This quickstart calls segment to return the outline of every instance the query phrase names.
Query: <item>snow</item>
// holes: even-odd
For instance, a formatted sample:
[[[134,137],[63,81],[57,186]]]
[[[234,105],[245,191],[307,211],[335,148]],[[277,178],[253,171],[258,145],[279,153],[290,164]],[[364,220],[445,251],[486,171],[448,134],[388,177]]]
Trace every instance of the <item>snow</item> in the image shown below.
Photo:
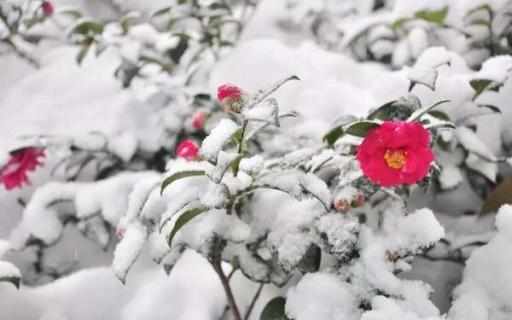
[[[212,131],[208,137],[203,140],[200,151],[200,155],[209,161],[213,163],[217,163],[217,158],[219,153],[224,146],[233,136],[239,129],[239,127],[236,123],[231,120],[227,119],[222,119],[216,127]]]
[[[100,41],[114,45],[98,57],[88,54],[80,68],[75,65],[76,46],[57,38],[43,41],[33,52],[41,61],[42,68],[34,71],[7,52],[0,59],[2,95],[0,99],[0,164],[8,160],[8,151],[22,145],[49,143],[45,167],[32,175],[34,185],[23,190],[0,191],[2,233],[19,223],[7,241],[0,241],[0,256],[10,250],[0,268],[14,275],[14,264],[24,273],[35,265],[35,247],[19,252],[33,237],[50,246],[43,251],[44,262],[60,271],[62,258],[82,252],[79,230],[107,250],[78,258],[69,275],[40,287],[23,286],[19,291],[1,283],[0,312],[12,319],[130,319],[224,319],[226,302],[220,283],[205,257],[211,252],[212,239],[225,238],[224,263],[238,261],[240,268],[231,281],[241,308],[248,306],[256,284],[246,278],[283,285],[283,289],[267,284],[250,319],[259,319],[259,312],[269,297],[287,296],[286,311],[292,319],[433,320],[504,320],[510,318],[510,284],[511,206],[504,206],[496,217],[496,231],[489,228],[495,215],[479,217],[467,214],[479,211],[483,200],[468,182],[467,168],[477,171],[493,183],[510,172],[497,162],[510,157],[510,70],[512,58],[504,55],[487,59],[487,52],[473,52],[469,39],[453,30],[453,26],[485,39],[484,28],[466,28],[463,18],[468,9],[484,2],[500,9],[506,1],[386,1],[376,13],[372,11],[376,1],[319,1],[295,0],[295,8],[285,9],[287,2],[264,0],[236,46],[217,51],[221,61],[206,60],[199,76],[186,79],[195,69],[185,70],[193,55],[188,53],[169,78],[157,65],[144,66],[130,88],[124,90],[112,75],[123,58],[133,62],[147,52],[161,56],[178,45],[178,37],[163,31],[166,20],[156,28],[148,17],[122,37],[119,25],[110,23]],[[404,190],[377,192],[361,207],[342,214],[331,211],[332,200],[351,199],[360,194],[361,171],[348,152],[361,139],[339,141],[334,150],[324,148],[322,137],[342,115],[365,116],[369,110],[406,94],[410,79],[421,84],[412,90],[424,107],[446,98],[451,102],[439,107],[458,125],[453,138],[448,131],[439,132],[448,149],[435,151],[442,172],[427,192],[414,188],[406,206],[394,197]],[[202,136],[190,126],[190,117],[197,108],[192,93],[213,93],[218,84],[231,82],[253,93],[277,79],[297,73],[301,80],[287,83],[264,102],[242,111],[242,116],[251,120],[246,135],[265,126],[256,136],[258,144],[248,144],[236,175],[228,168],[237,157],[232,138],[240,128],[236,115],[219,115],[214,101],[200,109],[213,114],[200,152],[205,161],[171,159],[175,142],[186,136]],[[75,182],[48,173],[63,154],[69,155],[71,145],[91,153],[112,152],[122,172],[96,182],[89,170]],[[450,6],[444,27],[422,21],[409,21],[404,30],[390,30],[389,24],[423,9],[438,9]],[[201,213],[179,230],[170,249],[166,238],[181,213],[201,205],[213,209]],[[88,15],[112,22],[117,14],[96,1],[63,0],[87,9]],[[322,251],[320,270],[303,275],[300,265],[310,248],[318,246]],[[470,79],[488,79],[503,85],[498,92],[486,91],[474,103]],[[166,2],[114,1],[123,11],[140,10],[143,17]],[[163,178],[184,170],[204,171],[207,175],[183,178],[173,183],[160,195],[159,185]],[[459,250],[467,265],[418,257],[426,249],[430,257],[441,257],[450,250]],[[230,215],[222,208],[231,196],[249,188],[252,192],[237,202]],[[500,107],[503,115],[473,116],[483,103]],[[497,32],[507,20],[499,9],[494,26]],[[111,239],[113,227],[122,238],[114,251]],[[368,56],[355,57],[354,49],[371,53],[378,62]],[[314,22],[321,22],[317,37],[311,33]],[[293,110],[297,118],[277,118]],[[475,241],[490,242],[486,245],[465,247]],[[112,268],[94,268],[111,261],[114,254]],[[493,185],[480,177],[482,190]],[[167,173],[140,170],[160,170],[165,161]],[[130,276],[125,287],[114,276],[124,281],[130,269]],[[253,187],[276,187],[284,192]],[[367,35],[357,37],[374,25]],[[179,27],[186,31],[188,22]],[[267,93],[256,95],[257,101]]]
[[[496,217],[496,226],[498,231],[495,237],[486,245],[475,250],[467,261],[462,283],[455,289],[455,299],[450,312],[451,319],[457,320],[490,319],[506,319],[512,316],[512,312],[510,309],[510,297],[512,297],[512,278],[509,271],[512,264],[512,260],[508,252],[512,243],[512,207],[509,205],[504,205],[499,211]]]
[[[120,281],[124,283],[128,272],[131,267],[139,255],[148,236],[148,232],[145,226],[137,222],[134,222],[127,227],[122,239],[116,247],[112,266],[116,276]]]
[[[289,317],[299,320],[315,319],[322,320],[354,320],[359,319],[359,313],[356,307],[356,299],[353,293],[335,276],[331,274],[315,273],[304,275],[296,287],[290,289],[287,295],[286,312]]]

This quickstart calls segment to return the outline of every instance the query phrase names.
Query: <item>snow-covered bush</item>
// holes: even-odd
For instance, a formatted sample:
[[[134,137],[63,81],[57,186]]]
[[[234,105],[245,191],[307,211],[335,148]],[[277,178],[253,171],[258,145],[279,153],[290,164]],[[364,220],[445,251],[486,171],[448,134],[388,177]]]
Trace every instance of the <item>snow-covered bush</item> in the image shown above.
[[[114,314],[123,319],[198,318],[176,302],[163,306],[168,300],[182,301],[193,291],[207,306],[201,317],[229,319],[325,319],[498,320],[510,318],[506,247],[510,207],[503,206],[496,218],[497,233],[486,225],[493,215],[478,219],[471,213],[495,211],[502,203],[512,201],[506,194],[510,172],[512,136],[508,123],[512,61],[509,42],[510,20],[508,1],[288,1],[284,4],[266,1],[256,10],[256,1],[182,0],[159,4],[137,5],[137,1],[105,1],[112,13],[95,13],[86,6],[70,9],[51,1],[8,1],[0,3],[0,41],[13,53],[36,64],[38,53],[65,45],[73,49],[66,51],[88,73],[88,66],[105,60],[129,103],[119,108],[117,101],[104,100],[105,107],[112,102],[123,114],[112,131],[59,134],[32,132],[0,151],[0,181],[8,191],[31,183],[33,170],[50,171],[29,195],[16,196],[24,212],[6,241],[0,241],[0,266],[0,280],[19,284],[22,270],[24,285],[38,283],[16,256],[20,252],[30,256],[37,277],[58,278],[80,268],[75,265],[46,268],[42,260],[44,250],[76,244],[68,242],[69,224],[98,245],[92,250],[105,250],[115,276],[126,286],[109,282],[107,291],[129,292],[129,301]],[[468,263],[462,279],[453,279],[453,307],[448,297],[441,308],[428,279],[435,277],[424,263]],[[286,47],[277,41],[244,39],[243,30],[251,34],[268,12],[272,13],[275,38],[288,42],[313,38],[297,47]],[[210,268],[220,281],[205,282],[209,289],[199,290],[202,277],[187,285],[180,262],[192,258],[205,275]],[[56,306],[49,300],[41,318],[83,318],[82,311],[66,312],[67,304]],[[57,287],[94,276],[106,281],[105,269],[78,272],[53,284]],[[225,293],[207,301],[201,295],[215,287]],[[289,70],[298,74],[265,86]],[[256,26],[251,29],[249,16],[260,11]],[[169,277],[165,280],[155,271],[158,264]],[[0,311],[11,301],[0,299]],[[11,294],[0,286],[0,297]],[[252,90],[256,83],[264,89]]]

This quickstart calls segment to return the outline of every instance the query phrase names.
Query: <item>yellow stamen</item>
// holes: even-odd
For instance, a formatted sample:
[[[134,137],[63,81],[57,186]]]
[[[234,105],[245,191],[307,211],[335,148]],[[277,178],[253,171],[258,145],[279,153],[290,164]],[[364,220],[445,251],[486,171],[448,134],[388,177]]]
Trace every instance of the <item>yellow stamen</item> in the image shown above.
[[[407,152],[402,149],[387,149],[384,155],[384,159],[389,167],[393,169],[400,169],[404,167],[406,163],[406,158]]]

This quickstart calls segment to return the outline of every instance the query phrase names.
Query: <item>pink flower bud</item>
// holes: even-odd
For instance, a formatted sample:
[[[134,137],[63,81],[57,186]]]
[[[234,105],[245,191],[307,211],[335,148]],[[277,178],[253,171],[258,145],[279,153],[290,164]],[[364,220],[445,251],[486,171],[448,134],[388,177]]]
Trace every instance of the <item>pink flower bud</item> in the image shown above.
[[[362,195],[357,195],[357,196],[353,198],[351,202],[351,206],[354,208],[356,208],[364,206],[365,202],[365,197]]]
[[[52,15],[54,11],[54,8],[52,4],[48,1],[44,1],[42,5],[42,9],[44,14],[47,15]]]
[[[176,153],[178,157],[184,158],[188,160],[193,160],[197,158],[198,156],[199,148],[196,142],[190,139],[184,139],[179,145],[176,150]]]
[[[199,131],[199,130],[203,129],[203,126],[205,121],[208,117],[208,115],[204,112],[196,112],[193,116],[192,120],[192,124],[195,129]]]
[[[227,85],[227,84],[219,87],[217,92],[217,96],[218,100],[221,104],[226,112],[231,111],[232,111],[232,109],[233,103],[237,102],[242,96],[242,91],[239,87],[235,86]]]

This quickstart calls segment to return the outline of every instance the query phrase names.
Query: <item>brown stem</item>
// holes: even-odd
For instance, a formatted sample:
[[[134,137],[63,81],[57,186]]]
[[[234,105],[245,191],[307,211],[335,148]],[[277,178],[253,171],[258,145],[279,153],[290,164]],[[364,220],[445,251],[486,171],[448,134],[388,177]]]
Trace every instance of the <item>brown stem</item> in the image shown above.
[[[215,271],[218,275],[220,279],[224,289],[228,302],[228,304],[231,310],[234,320],[242,320],[240,313],[235,301],[228,279],[224,273],[222,269],[220,256],[212,258],[211,263]]]
[[[244,320],[248,320],[258,299],[260,295],[264,285],[264,283],[261,283],[258,288],[247,310],[245,315]]]

